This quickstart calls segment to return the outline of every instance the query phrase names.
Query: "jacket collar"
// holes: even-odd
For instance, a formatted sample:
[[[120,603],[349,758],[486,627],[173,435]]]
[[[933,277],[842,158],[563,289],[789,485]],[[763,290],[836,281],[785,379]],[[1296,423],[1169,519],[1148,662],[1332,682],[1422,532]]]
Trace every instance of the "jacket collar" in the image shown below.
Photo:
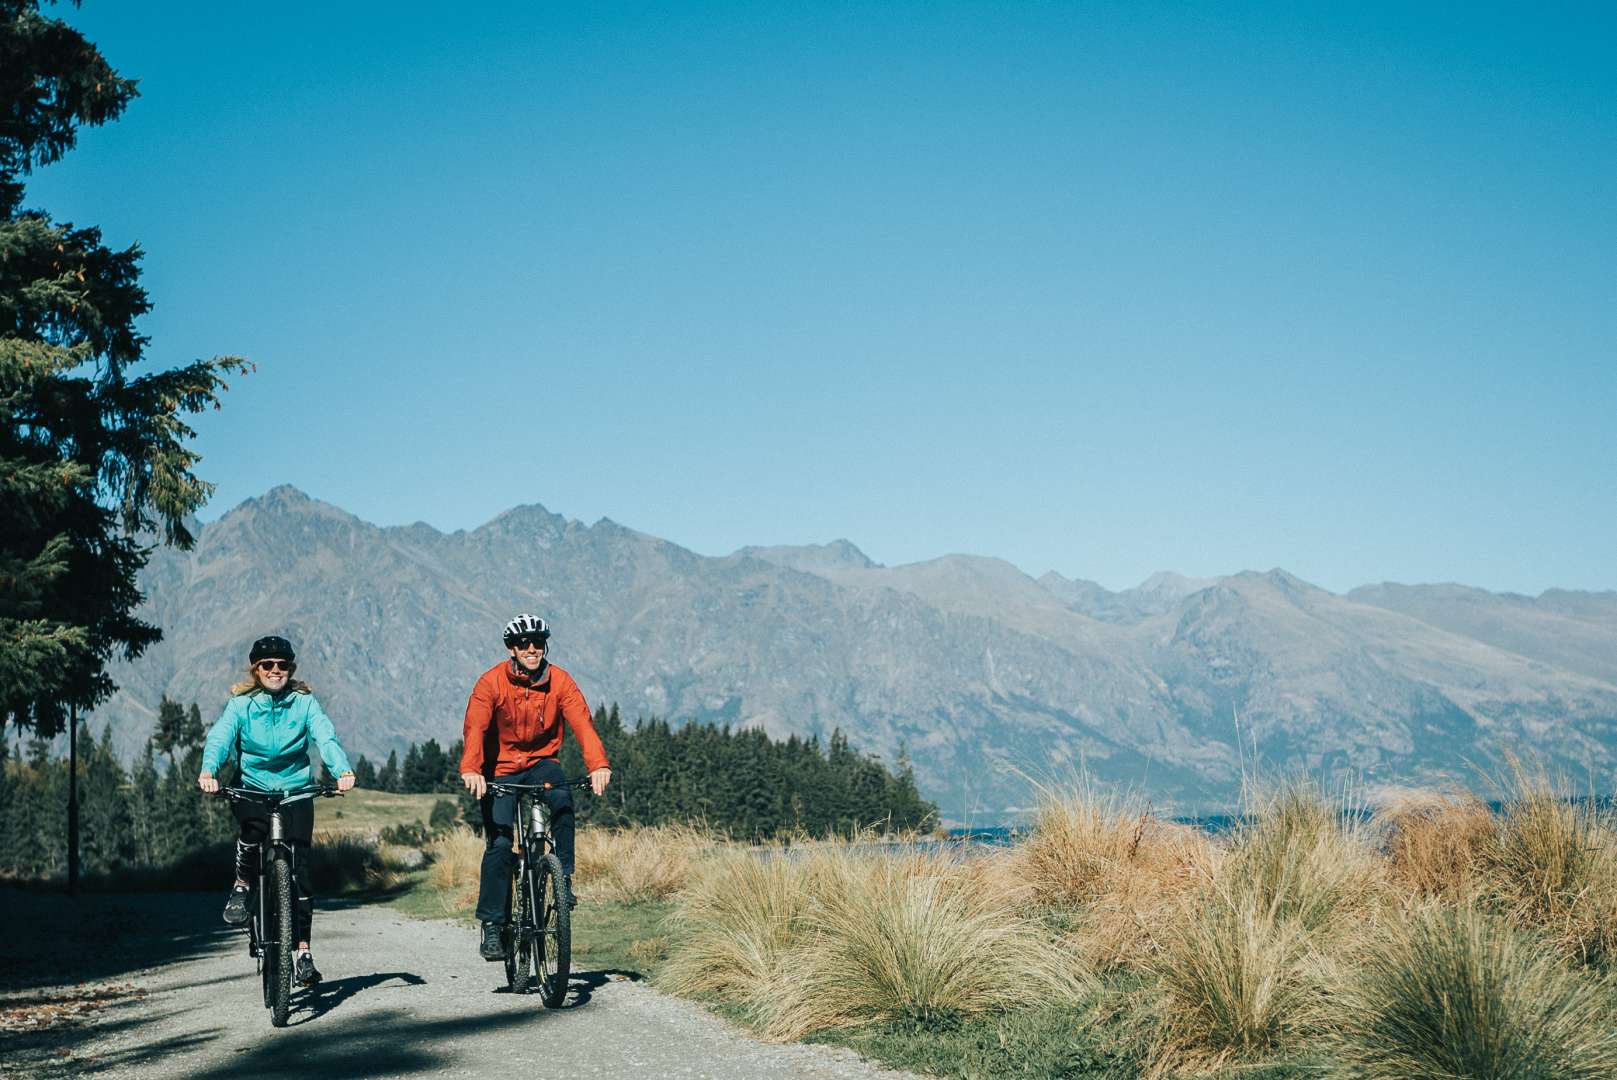
[[[508,660],[505,666],[506,677],[512,685],[529,689],[541,690],[547,688],[550,681],[551,667],[547,659],[542,659],[538,674],[530,677],[514,660]]]

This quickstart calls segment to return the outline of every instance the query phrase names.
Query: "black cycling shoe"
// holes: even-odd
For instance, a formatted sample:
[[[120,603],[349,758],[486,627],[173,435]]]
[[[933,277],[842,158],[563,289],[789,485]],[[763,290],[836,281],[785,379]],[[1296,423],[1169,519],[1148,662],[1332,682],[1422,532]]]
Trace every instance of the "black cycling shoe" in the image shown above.
[[[223,912],[223,919],[228,925],[239,926],[244,925],[248,920],[247,899],[249,895],[249,888],[244,885],[237,885],[232,888]]]
[[[322,977],[312,961],[312,955],[307,951],[297,953],[294,966],[294,979],[300,986],[311,987],[319,983]]]
[[[506,956],[506,951],[503,939],[504,928],[499,923],[485,922],[482,926],[482,933],[479,951],[480,955],[487,961],[497,961],[504,960]]]
[[[563,894],[569,911],[575,909],[578,903],[578,898],[573,889],[572,880],[572,875],[564,875],[563,882]]]

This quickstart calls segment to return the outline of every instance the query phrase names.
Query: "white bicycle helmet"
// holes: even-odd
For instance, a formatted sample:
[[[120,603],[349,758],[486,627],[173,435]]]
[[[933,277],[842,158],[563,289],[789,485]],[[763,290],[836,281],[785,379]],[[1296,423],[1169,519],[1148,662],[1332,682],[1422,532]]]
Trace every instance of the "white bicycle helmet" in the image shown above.
[[[545,619],[526,613],[518,615],[506,624],[503,635],[504,644],[508,647],[513,646],[518,638],[525,636],[537,637],[542,641],[547,641],[551,633]]]

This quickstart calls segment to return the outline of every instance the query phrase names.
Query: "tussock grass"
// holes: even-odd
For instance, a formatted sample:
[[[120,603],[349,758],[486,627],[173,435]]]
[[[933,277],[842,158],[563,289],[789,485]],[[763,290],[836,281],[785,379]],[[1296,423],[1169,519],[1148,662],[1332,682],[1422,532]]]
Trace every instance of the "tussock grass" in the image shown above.
[[[1076,1003],[1093,987],[1073,951],[1035,921],[1018,913],[1010,897],[973,887],[973,881],[948,854],[863,855],[851,850],[830,857],[827,872],[814,879],[821,887],[802,917],[803,934],[787,955],[789,978],[775,986],[759,1010],[766,1033],[778,1038],[798,1038],[814,1032],[887,1020],[923,1025],[951,1024],[982,1013],[1050,1003]]]
[[[482,861],[485,848],[484,840],[468,828],[460,827],[440,835],[427,846],[426,853],[429,859],[428,880],[446,914],[459,915],[468,913],[475,909]]]
[[[1072,950],[1039,923],[1017,912],[1013,898],[988,887],[946,853],[893,852],[845,841],[774,853],[738,852],[705,862],[681,898],[671,921],[670,954],[658,980],[674,992],[718,995],[746,1009],[770,1037],[786,1039],[883,1020],[945,1024],[990,1010],[1077,999],[1090,986]]]
[[[1516,926],[1543,931],[1567,955],[1585,964],[1610,964],[1617,956],[1617,824],[1591,801],[1570,801],[1566,783],[1551,778],[1545,770],[1512,761],[1496,836],[1485,852],[1486,895]]]
[[[1377,812],[1377,822],[1384,832],[1390,882],[1411,896],[1462,902],[1478,894],[1485,880],[1485,870],[1496,836],[1496,822],[1485,802],[1468,792],[1418,792],[1407,795]]]
[[[1279,902],[1225,879],[1190,901],[1161,929],[1146,969],[1156,980],[1144,997],[1158,1024],[1149,1039],[1154,1076],[1183,1071],[1210,1071],[1231,1063],[1252,1063],[1287,1049],[1317,1020],[1318,986],[1307,929],[1299,919],[1285,915]]]
[[[1569,968],[1544,943],[1475,908],[1428,904],[1413,909],[1367,949],[1355,966],[1355,976],[1334,1003],[1333,1045],[1343,1074],[1369,1080],[1540,1080],[1592,1080],[1617,1076],[1617,1018],[1610,984]]]
[[[1228,889],[1250,892],[1259,909],[1272,907],[1279,919],[1296,920],[1310,935],[1334,930],[1342,916],[1370,911],[1385,892],[1386,863],[1377,856],[1368,825],[1345,798],[1330,800],[1312,781],[1298,780],[1270,789],[1248,789],[1242,823],[1235,831],[1219,874]]]
[[[374,836],[347,832],[321,834],[307,852],[311,887],[316,895],[333,895],[351,892],[385,890],[397,887],[400,881],[400,864],[385,856],[382,847]]]
[[[1065,787],[1041,787],[1039,806],[1029,837],[1002,862],[1009,887],[1025,887],[1028,901],[1041,907],[1074,912],[1074,938],[1090,966],[1101,971],[1143,962],[1152,947],[1149,927],[1160,921],[1186,895],[1210,882],[1218,856],[1209,838],[1201,831],[1164,822],[1123,797],[1102,793],[1089,781],[1082,778]]]
[[[590,901],[631,902],[667,899],[685,885],[695,861],[719,842],[710,832],[692,825],[672,824],[651,827],[619,829],[579,829],[575,851],[575,885]]]
[[[695,866],[670,918],[672,947],[658,982],[674,992],[689,995],[715,994],[743,1006],[764,1000],[784,979],[782,970],[787,952],[803,931],[803,918],[810,900],[810,883],[820,871],[812,855],[793,859],[781,853],[758,853],[729,848]]]
[[[1298,781],[1267,790],[1249,789],[1243,818],[1205,888],[1183,899],[1152,936],[1155,947],[1143,967],[1155,980],[1146,998],[1160,1022],[1150,1054],[1155,1074],[1216,1069],[1229,1064],[1258,1062],[1295,1047],[1318,1023],[1330,953],[1373,914],[1385,888],[1385,870],[1368,840],[1368,829],[1310,782]]]

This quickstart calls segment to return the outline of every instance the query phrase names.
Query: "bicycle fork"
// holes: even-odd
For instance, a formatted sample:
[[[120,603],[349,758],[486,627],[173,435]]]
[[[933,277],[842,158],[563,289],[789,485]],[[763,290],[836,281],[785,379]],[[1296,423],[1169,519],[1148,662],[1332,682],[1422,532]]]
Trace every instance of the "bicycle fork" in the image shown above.
[[[279,935],[290,932],[288,927],[278,927],[274,940],[265,935],[271,924],[270,863],[276,850],[286,847],[288,859],[292,857],[290,846],[284,843],[284,824],[278,808],[269,814],[269,836],[259,846],[256,885],[257,917],[250,926],[250,953],[258,960],[261,968],[265,961],[266,951],[279,944]]]

